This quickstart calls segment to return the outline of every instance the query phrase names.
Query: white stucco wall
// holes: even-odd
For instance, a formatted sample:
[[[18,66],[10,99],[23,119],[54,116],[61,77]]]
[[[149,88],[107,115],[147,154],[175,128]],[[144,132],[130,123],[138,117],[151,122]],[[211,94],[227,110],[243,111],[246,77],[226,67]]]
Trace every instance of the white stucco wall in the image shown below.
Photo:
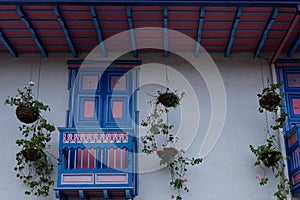
[[[229,58],[225,58],[222,53],[211,54],[223,78],[227,97],[227,112],[225,125],[220,138],[215,147],[199,166],[190,168],[187,175],[190,192],[183,197],[187,200],[203,199],[208,200],[259,200],[274,199],[273,194],[275,190],[276,182],[271,179],[268,185],[261,187],[255,176],[264,174],[260,168],[252,166],[256,159],[249,150],[249,144],[259,145],[264,141],[265,133],[265,115],[259,113],[256,94],[260,92],[270,74],[268,63],[261,59],[254,60],[251,53],[233,53]],[[1,198],[9,200],[24,199],[36,199],[24,195],[24,186],[15,176],[16,174],[13,170],[15,163],[15,153],[19,150],[14,141],[21,135],[17,128],[20,124],[15,116],[15,108],[2,105],[6,97],[15,95],[16,90],[29,82],[32,73],[32,80],[38,84],[39,55],[22,55],[18,58],[13,58],[9,55],[1,55],[0,64],[1,71],[0,76],[0,123],[1,127],[0,154],[0,186]],[[66,60],[73,59],[69,54],[65,55],[50,55],[48,59],[41,58],[41,68],[39,88],[39,99],[50,105],[52,111],[45,116],[58,127],[64,126],[68,95],[67,86],[67,69]],[[202,78],[198,75],[181,60],[170,56],[168,64],[179,70],[192,84],[199,100],[200,110],[201,115],[198,134],[193,141],[192,146],[188,149],[188,153],[196,157],[208,126],[211,110],[209,93]],[[170,199],[170,194],[174,194],[169,186],[169,176],[165,168],[157,171],[140,174],[139,185],[139,195],[135,200],[165,200]],[[145,117],[148,110],[145,101],[148,97],[147,93],[158,89],[149,85],[141,88],[140,95],[141,120]],[[141,53],[140,58],[143,63],[158,61],[164,63],[162,54]],[[58,156],[58,131],[53,134],[50,151],[53,155]],[[40,199],[55,199],[53,191],[50,197]],[[177,122],[178,118],[170,116],[171,121]],[[57,173],[56,168],[52,175],[56,179]],[[175,112],[180,114],[180,108]],[[194,112],[189,117],[194,118]],[[170,84],[172,84],[172,77],[170,77]],[[183,99],[182,105],[187,100]],[[143,66],[140,71],[143,73]]]

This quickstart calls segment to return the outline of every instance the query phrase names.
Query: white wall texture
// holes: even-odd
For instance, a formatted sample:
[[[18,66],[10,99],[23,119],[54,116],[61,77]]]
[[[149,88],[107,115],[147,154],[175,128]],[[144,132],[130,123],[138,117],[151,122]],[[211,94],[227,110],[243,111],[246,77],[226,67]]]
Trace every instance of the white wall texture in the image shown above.
[[[265,123],[265,115],[259,113],[256,94],[261,91],[270,75],[269,64],[263,59],[253,59],[252,54],[244,53],[233,53],[229,58],[225,58],[222,53],[211,54],[223,78],[227,97],[227,112],[225,124],[220,139],[208,156],[204,158],[203,163],[195,167],[191,167],[187,175],[190,192],[184,195],[184,199],[189,200],[201,199],[208,200],[264,200],[275,199],[273,195],[277,183],[272,178],[268,185],[261,187],[255,175],[263,175],[263,170],[253,166],[255,159],[254,155],[249,151],[249,144],[259,145],[264,141],[266,124]],[[0,117],[1,134],[0,147],[0,189],[1,199],[11,200],[22,199],[36,199],[33,197],[24,195],[24,186],[15,176],[16,174],[13,169],[15,164],[15,153],[19,151],[14,141],[21,136],[18,130],[19,123],[15,116],[15,108],[3,105],[4,100],[9,96],[14,96],[17,88],[22,87],[28,83],[31,77],[36,84],[39,82],[39,99],[51,106],[51,112],[45,116],[58,127],[63,127],[65,123],[65,112],[67,108],[68,93],[67,88],[67,66],[66,61],[73,58],[68,54],[60,54],[58,55],[50,55],[48,59],[41,58],[37,55],[22,55],[18,58],[13,58],[9,55],[1,55],[0,64],[0,108],[1,112]],[[168,64],[178,70],[192,85],[197,94],[199,102],[200,116],[199,128],[191,146],[187,151],[190,156],[197,156],[201,144],[206,133],[211,115],[211,107],[209,93],[202,78],[183,60],[171,55],[168,59]],[[173,192],[169,185],[169,176],[166,168],[157,171],[140,174],[139,183],[139,195],[134,199],[139,200],[168,200]],[[141,86],[139,106],[141,112],[140,119],[144,119],[149,111],[147,101],[152,98],[147,94],[154,93],[160,87],[156,85]],[[144,63],[153,62],[166,63],[161,53],[141,53],[139,58]],[[51,146],[49,150],[54,156],[58,156],[58,130],[52,136]],[[180,108],[170,114],[170,121],[176,123],[180,120],[189,122],[188,118],[182,119],[178,118],[181,112]],[[49,197],[40,199],[50,200],[55,199],[53,191]],[[57,172],[56,168],[52,175],[56,181]],[[181,103],[188,102],[189,93]],[[172,85],[172,73],[169,74],[170,85]],[[141,74],[146,69],[141,66]],[[190,118],[194,117],[196,113],[191,113]],[[41,67],[39,81],[39,64]],[[37,91],[35,86],[35,95]]]

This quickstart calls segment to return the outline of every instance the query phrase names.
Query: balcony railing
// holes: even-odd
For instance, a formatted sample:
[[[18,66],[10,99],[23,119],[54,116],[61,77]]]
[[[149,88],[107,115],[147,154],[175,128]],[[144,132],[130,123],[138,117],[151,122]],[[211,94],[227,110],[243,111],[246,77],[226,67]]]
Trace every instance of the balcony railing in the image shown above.
[[[299,141],[300,135],[300,124],[297,124],[290,130],[286,132],[286,139],[285,139],[287,151],[287,157],[289,172],[289,176],[291,183],[291,189],[293,196],[299,196],[300,194],[300,139]]]
[[[60,141],[59,148],[60,160],[58,170],[58,181],[56,193],[57,198],[63,199],[70,196],[77,196],[87,200],[90,197],[102,197],[109,199],[113,196],[122,196],[131,199],[136,193],[136,185],[135,168],[134,153],[136,150],[136,140],[132,129],[123,130],[117,129],[88,129],[60,128]]]

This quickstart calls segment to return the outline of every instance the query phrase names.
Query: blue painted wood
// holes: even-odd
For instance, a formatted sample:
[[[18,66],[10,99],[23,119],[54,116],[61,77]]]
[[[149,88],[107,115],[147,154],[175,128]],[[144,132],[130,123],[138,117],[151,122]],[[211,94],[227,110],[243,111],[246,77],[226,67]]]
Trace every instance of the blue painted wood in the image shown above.
[[[130,190],[125,190],[126,194],[126,198],[128,199],[132,199],[132,195]]]
[[[90,11],[92,15],[93,22],[97,32],[98,40],[100,44],[101,50],[104,57],[107,57],[107,53],[103,38],[102,33],[102,31],[100,25],[98,21],[97,14],[95,13],[97,13],[94,5],[93,5],[91,6],[90,7]]]
[[[5,33],[0,29],[0,38],[2,42],[7,49],[13,57],[18,57],[18,53],[7,37]]]
[[[300,32],[299,32],[296,39],[295,40],[291,46],[291,47],[288,52],[287,55],[288,57],[292,57],[296,51],[299,46],[300,42]]]
[[[164,56],[167,57],[168,55],[168,7],[166,6],[164,6]]]
[[[284,128],[285,139],[285,143],[286,151],[288,159],[288,164],[289,178],[291,182],[291,191],[293,196],[300,196],[300,179],[295,177],[300,171],[300,156],[299,152],[300,144],[300,115],[296,115],[293,110],[292,101],[293,98],[300,98],[299,92],[300,88],[289,87],[288,82],[288,74],[299,74],[300,72],[299,67],[284,67],[280,66],[282,67],[277,67],[277,77],[279,81],[284,81],[284,85],[280,87],[281,92],[285,95],[284,101],[285,101],[284,111],[288,114],[287,118],[288,124],[287,122]],[[281,63],[287,63],[288,66],[291,61],[287,60],[280,60]],[[290,142],[295,142],[290,145],[289,141],[293,137],[297,136],[297,140],[291,140]],[[297,59],[293,61],[297,64]]]
[[[83,190],[78,190],[79,194],[79,197],[83,200],[89,200],[88,196],[86,194]]]
[[[109,194],[108,191],[109,190],[103,190],[103,194],[105,199],[108,200],[110,200],[111,199]]]
[[[48,57],[48,54],[37,33],[32,24],[30,20],[27,15],[23,9],[21,5],[17,5],[17,11],[22,20],[30,32],[34,41],[41,52],[43,56],[44,57]]]
[[[59,23],[64,32],[65,37],[69,46],[74,57],[78,57],[78,54],[76,50],[71,37],[67,26],[60,10],[58,6],[59,5],[54,5],[53,8],[54,8],[54,12],[57,18],[57,20]]]
[[[115,67],[121,63],[127,66],[132,64],[136,65],[138,62],[119,61],[111,63],[111,67],[103,71],[106,68],[97,67],[89,67],[87,72],[87,68],[79,68],[81,61],[69,61],[68,63],[73,67],[69,67],[71,80],[70,98],[77,98],[73,101],[71,100],[70,112],[77,113],[74,118],[80,116],[83,112],[82,108],[84,104],[82,103],[76,104],[81,95],[84,99],[89,100],[89,94],[93,93],[105,99],[96,103],[95,110],[99,111],[100,107],[104,107],[102,112],[103,118],[97,120],[100,122],[98,127],[92,124],[87,119],[88,126],[74,126],[76,123],[71,127],[59,128],[60,134],[59,146],[60,158],[60,163],[58,167],[58,178],[57,189],[60,191],[76,189],[79,193],[80,189],[84,194],[86,190],[108,190],[113,189],[128,190],[132,197],[137,195],[137,191],[138,181],[136,168],[137,164],[136,156],[138,139],[138,123],[136,95],[137,82],[138,69]],[[99,82],[99,87],[95,91],[87,90],[83,90],[81,87],[83,74],[92,74],[94,73],[103,75]],[[95,182],[97,175],[106,174],[120,174],[127,177],[125,182],[121,182],[117,183],[111,182],[99,184]],[[125,105],[121,119],[113,119],[109,106],[110,100],[123,101]],[[126,78],[126,89],[113,91],[110,87],[110,76],[122,76],[125,74]],[[86,180],[93,175],[92,183],[86,184],[78,182],[69,182],[65,185],[63,181],[66,177],[72,180],[72,176],[77,174],[86,176]],[[123,119],[127,120],[132,117],[134,120],[126,125],[122,124]],[[108,126],[106,119],[110,119],[112,123]],[[120,149],[120,153],[117,161],[117,149]],[[123,133],[125,137],[121,135],[113,135],[116,133]],[[96,66],[100,63],[92,62]],[[120,162],[120,169],[116,166]],[[81,154],[78,152],[81,148]],[[79,111],[71,111],[75,109]],[[85,197],[81,194],[81,198]],[[75,180],[79,179],[75,177]],[[101,139],[102,137],[106,140]]]
[[[235,37],[235,33],[237,29],[240,19],[240,17],[242,13],[242,8],[243,7],[239,6],[236,12],[235,19],[233,23],[229,39],[227,45],[225,53],[225,55],[227,58],[230,54],[233,43]]]
[[[57,190],[55,190],[55,197],[59,199],[60,200],[67,200],[67,198],[61,191]]]
[[[275,7],[272,12],[265,27],[262,35],[259,42],[258,47],[257,45],[254,55],[255,59],[256,58],[258,57],[265,42],[267,38],[267,36],[272,26],[275,21],[275,19],[278,14],[278,9],[279,8]]]
[[[133,52],[134,57],[137,57],[138,56],[136,46],[135,36],[134,29],[133,21],[132,17],[131,8],[130,6],[127,6],[126,9],[128,21],[128,23],[130,31],[131,44]]]
[[[27,1],[21,0],[0,0],[0,3],[11,4],[19,4],[21,3],[25,5],[34,3],[37,4],[64,4],[62,5],[69,4],[80,4],[78,5],[90,4],[92,3],[98,5],[114,5],[118,4],[123,5],[149,5],[150,2],[152,6],[153,5],[166,5],[164,4],[173,5],[200,5],[198,4],[204,5],[208,5],[217,6],[221,5],[228,6],[235,6],[239,5],[246,6],[293,6],[299,4],[299,1],[295,0],[283,1],[285,0],[243,0],[239,1],[217,0],[87,0],[83,2],[79,0],[25,0]]]
[[[205,8],[203,5],[200,10],[199,17],[198,25],[197,36],[196,43],[195,52],[195,56],[197,57],[199,56],[200,46],[202,31],[204,22],[204,18]]]
[[[289,173],[289,177],[292,182],[291,187],[292,195],[295,196],[299,196],[300,194],[300,182],[293,183],[293,176],[298,173],[300,172],[300,160],[298,150],[299,152],[300,142],[300,124],[296,124],[294,127],[285,133],[288,137],[286,137],[285,142],[286,146],[287,156],[290,158],[288,164]],[[291,146],[290,147],[288,141],[290,137],[294,135],[295,134],[296,134],[298,139],[295,144],[294,144]]]

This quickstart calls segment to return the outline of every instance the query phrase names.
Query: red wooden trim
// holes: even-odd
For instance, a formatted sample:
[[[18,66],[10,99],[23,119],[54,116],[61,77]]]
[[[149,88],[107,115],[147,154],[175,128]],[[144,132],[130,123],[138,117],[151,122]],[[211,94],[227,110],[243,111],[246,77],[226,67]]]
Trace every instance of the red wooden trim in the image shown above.
[[[300,15],[296,14],[295,15],[292,22],[289,27],[287,33],[286,31],[285,35],[281,41],[279,46],[272,58],[271,60],[271,64],[274,64],[279,56],[286,43],[287,42],[290,35],[294,29],[297,24],[299,20]]]

